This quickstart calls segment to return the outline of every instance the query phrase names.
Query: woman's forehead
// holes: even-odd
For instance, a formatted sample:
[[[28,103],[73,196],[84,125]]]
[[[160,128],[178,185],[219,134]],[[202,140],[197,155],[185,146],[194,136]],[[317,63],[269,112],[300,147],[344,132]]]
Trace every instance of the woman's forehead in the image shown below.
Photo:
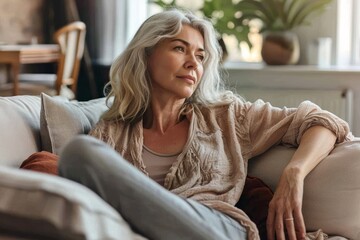
[[[178,41],[192,45],[193,45],[199,48],[204,49],[204,38],[201,32],[197,29],[193,27],[188,25],[184,25],[178,34],[171,38],[169,38],[168,37],[167,42],[171,42]]]

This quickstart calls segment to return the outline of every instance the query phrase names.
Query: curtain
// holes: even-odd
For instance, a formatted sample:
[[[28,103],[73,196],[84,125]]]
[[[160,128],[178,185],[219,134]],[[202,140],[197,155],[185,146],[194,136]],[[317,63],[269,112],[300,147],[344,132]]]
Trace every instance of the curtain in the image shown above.
[[[91,0],[51,0],[47,2],[49,11],[48,12],[49,28],[49,32],[51,36],[56,30],[65,25],[71,22],[76,21],[85,21],[79,16],[78,6],[82,7],[86,6],[86,7],[90,12],[93,8],[91,4]],[[78,87],[77,100],[83,101],[92,99],[100,97],[98,91],[94,77],[94,73],[92,67],[92,63],[87,44],[86,43],[84,51],[84,56],[81,62],[79,77],[78,82]],[[85,22],[85,23],[89,29],[89,25]]]

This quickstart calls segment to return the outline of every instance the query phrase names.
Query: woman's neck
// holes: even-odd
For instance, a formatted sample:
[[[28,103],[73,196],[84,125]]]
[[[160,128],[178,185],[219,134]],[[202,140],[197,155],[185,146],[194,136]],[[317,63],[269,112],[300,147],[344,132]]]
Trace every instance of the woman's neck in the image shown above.
[[[186,117],[183,115],[179,115],[179,111],[170,113],[158,112],[155,114],[151,111],[146,111],[144,116],[143,123],[143,127],[146,129],[150,129],[159,133],[164,133],[169,129],[177,125],[183,121]]]
[[[188,137],[190,122],[183,114],[181,121],[170,119],[173,121],[168,121],[167,124],[162,124],[162,118],[156,119],[158,118],[153,118],[156,123],[152,124],[152,128],[143,128],[143,144],[150,149],[158,153],[165,154],[169,154],[173,155],[183,151],[184,147],[186,144]]]
[[[180,112],[183,105],[183,101],[181,102],[177,102],[174,104],[157,104],[157,102],[152,103],[150,108],[145,112],[143,121],[143,125],[145,129],[151,129],[159,133],[164,134],[168,129],[173,127],[180,123],[184,118],[186,116],[180,116]]]

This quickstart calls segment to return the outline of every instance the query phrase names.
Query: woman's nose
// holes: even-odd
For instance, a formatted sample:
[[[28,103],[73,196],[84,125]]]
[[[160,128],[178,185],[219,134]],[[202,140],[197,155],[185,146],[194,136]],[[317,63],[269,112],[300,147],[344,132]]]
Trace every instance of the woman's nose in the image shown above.
[[[185,64],[185,68],[190,69],[197,69],[199,63],[197,61],[195,56],[193,55],[189,55],[186,60]]]

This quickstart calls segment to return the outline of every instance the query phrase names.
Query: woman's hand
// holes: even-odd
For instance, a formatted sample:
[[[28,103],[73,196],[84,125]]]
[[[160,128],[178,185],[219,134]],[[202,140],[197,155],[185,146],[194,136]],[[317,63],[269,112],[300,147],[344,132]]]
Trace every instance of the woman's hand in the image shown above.
[[[287,167],[284,171],[281,177],[273,198],[270,202],[267,221],[267,236],[269,240],[275,240],[273,239],[282,240],[288,239],[290,240],[305,239],[306,231],[302,211],[303,188],[304,178],[297,168],[291,168]]]
[[[305,225],[302,213],[302,207],[304,180],[308,174],[322,159],[326,157],[333,148],[336,140],[336,135],[331,131],[321,126],[313,126],[305,131],[302,137],[299,145],[291,160],[285,168],[279,182],[273,198],[270,203],[267,221],[267,235],[269,240],[283,240],[288,239],[290,240],[305,239],[306,231]]]

